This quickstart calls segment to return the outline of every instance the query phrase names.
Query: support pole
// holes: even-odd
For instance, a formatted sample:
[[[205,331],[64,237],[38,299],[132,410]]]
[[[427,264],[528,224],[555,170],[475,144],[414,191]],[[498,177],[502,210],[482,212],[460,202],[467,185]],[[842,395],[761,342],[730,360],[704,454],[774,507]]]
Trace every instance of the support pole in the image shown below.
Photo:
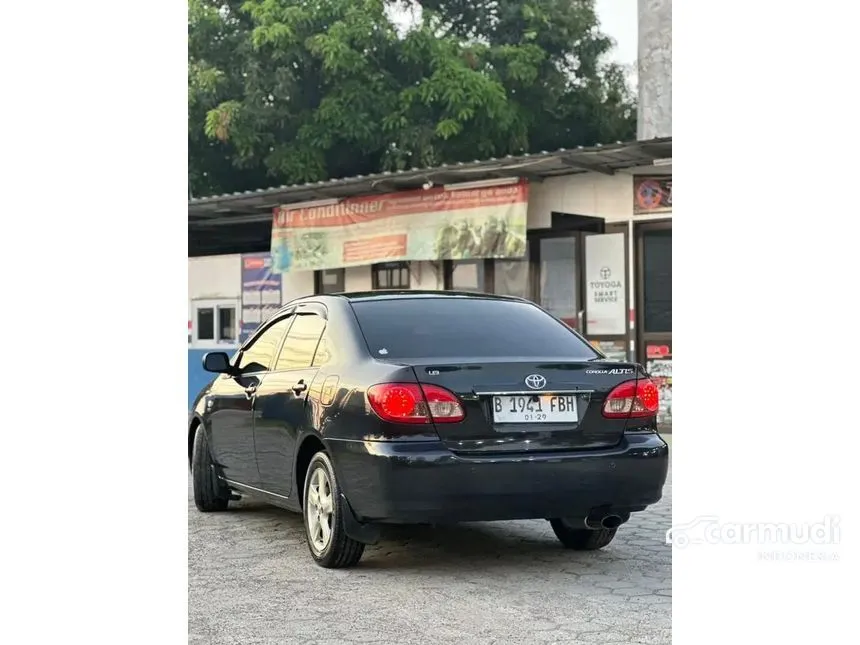
[[[634,262],[634,228],[632,216],[628,221],[628,315],[629,319],[628,324],[629,335],[628,358],[631,362],[636,360],[635,333],[635,301]]]

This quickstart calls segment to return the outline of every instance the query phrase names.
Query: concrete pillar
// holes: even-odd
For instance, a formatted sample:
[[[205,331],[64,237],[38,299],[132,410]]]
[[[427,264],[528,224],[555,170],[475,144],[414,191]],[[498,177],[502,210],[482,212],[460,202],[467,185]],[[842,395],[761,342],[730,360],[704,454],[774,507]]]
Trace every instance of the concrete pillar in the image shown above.
[[[672,0],[638,0],[638,108],[637,139],[644,140],[672,135]]]

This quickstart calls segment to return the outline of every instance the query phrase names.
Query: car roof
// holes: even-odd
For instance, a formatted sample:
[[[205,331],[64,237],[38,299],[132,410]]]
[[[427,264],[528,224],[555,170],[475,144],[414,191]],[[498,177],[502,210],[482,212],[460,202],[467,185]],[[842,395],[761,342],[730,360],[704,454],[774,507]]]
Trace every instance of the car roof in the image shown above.
[[[345,298],[353,302],[414,299],[423,299],[442,298],[447,299],[492,300],[520,302],[524,300],[517,297],[476,292],[443,290],[379,290],[373,291],[347,292],[329,295]]]
[[[478,292],[433,290],[380,290],[378,291],[364,291],[309,295],[296,298],[282,305],[275,315],[279,315],[291,308],[315,302],[322,303],[335,301],[358,302],[365,302],[428,299],[473,300],[489,300],[515,302],[530,302],[525,299],[513,296],[491,294]]]

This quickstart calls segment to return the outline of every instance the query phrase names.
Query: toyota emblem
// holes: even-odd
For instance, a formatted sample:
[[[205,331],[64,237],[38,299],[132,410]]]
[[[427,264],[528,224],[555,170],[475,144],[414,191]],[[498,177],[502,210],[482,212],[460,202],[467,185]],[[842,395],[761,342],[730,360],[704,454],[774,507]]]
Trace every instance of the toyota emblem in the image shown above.
[[[546,378],[538,374],[531,374],[525,378],[525,384],[531,389],[537,390],[545,387],[546,383]]]

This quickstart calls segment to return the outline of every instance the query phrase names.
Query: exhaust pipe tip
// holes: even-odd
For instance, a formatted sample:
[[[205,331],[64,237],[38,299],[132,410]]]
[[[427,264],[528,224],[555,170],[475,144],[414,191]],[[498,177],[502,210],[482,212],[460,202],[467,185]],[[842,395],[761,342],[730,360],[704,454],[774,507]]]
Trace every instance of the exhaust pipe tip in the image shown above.
[[[619,527],[623,523],[623,519],[617,515],[608,515],[601,519],[600,523],[602,528],[607,529],[614,529]]]

